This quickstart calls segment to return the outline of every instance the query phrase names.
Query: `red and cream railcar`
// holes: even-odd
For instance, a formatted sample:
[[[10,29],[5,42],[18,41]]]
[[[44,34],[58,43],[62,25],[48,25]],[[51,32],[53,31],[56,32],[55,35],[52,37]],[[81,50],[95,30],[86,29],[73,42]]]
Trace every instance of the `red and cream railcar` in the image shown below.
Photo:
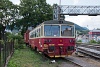
[[[24,34],[24,42],[27,44],[25,45],[29,45],[29,34],[30,30],[27,30]]]
[[[27,37],[29,36],[29,38],[25,38],[30,40],[26,40],[32,48],[37,50],[38,51],[42,52],[50,57],[64,57],[69,55],[73,55],[72,54],[75,50],[75,27],[74,23],[67,21],[62,21],[62,23],[56,20],[49,20],[51,21],[46,21],[39,25],[31,31],[29,33]]]

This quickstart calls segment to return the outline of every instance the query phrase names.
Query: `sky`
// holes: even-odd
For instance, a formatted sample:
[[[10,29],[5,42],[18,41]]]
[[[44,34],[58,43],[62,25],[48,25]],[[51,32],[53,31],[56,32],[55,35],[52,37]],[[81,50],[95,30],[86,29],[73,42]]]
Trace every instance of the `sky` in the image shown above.
[[[66,16],[66,19],[65,20],[74,22],[75,23],[83,27],[86,27],[90,29],[90,30],[100,28],[100,16],[88,16],[80,15],[78,16]],[[100,0],[50,0],[46,0],[47,3],[51,5],[56,4],[54,3],[61,5],[85,5],[90,6],[90,5],[94,6],[92,5],[96,6],[100,6]],[[11,1],[15,4],[19,4],[20,2],[20,0],[9,0]],[[59,2],[61,1],[61,3]]]

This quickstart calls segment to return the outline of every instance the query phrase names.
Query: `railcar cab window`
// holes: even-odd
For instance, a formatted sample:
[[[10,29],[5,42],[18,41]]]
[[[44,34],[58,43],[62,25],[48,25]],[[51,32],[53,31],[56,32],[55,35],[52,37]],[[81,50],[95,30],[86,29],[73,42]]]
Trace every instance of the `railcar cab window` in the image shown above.
[[[61,25],[61,36],[74,36],[73,32],[74,34],[74,27],[73,26],[65,25]]]
[[[32,38],[32,31],[30,34],[30,38]]]
[[[39,36],[39,29],[38,28],[36,33],[38,38]]]
[[[44,25],[44,35],[47,36],[60,36],[60,26],[58,25]]]

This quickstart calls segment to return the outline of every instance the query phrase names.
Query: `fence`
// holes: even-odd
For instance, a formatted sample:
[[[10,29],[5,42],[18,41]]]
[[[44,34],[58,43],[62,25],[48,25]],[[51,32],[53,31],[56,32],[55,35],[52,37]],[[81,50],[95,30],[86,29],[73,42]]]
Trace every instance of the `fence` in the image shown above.
[[[12,41],[8,42],[7,39],[6,32],[4,30],[0,29],[0,67],[6,67],[7,62],[8,64],[8,59],[10,58],[14,51],[14,41]]]
[[[7,42],[3,43],[0,42],[0,67],[4,67],[6,64],[7,62],[8,64],[8,59],[10,58],[14,51],[14,42],[12,40],[11,42]]]

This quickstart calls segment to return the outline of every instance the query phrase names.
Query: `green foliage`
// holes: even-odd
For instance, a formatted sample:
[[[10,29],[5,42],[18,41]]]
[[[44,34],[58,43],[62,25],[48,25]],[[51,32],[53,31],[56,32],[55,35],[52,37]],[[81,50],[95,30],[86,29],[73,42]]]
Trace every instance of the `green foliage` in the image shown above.
[[[7,0],[0,0],[0,22],[2,22],[2,25],[7,26],[7,28],[12,30],[14,29],[21,30],[21,34],[22,34],[26,31],[28,27],[32,26],[36,27],[36,26],[44,21],[48,20],[52,20],[53,18],[53,11],[52,6],[46,3],[46,0],[21,0],[21,1],[20,5],[14,5],[11,1]],[[1,30],[1,26],[0,28]]]
[[[15,48],[16,49],[20,49],[24,48],[24,42],[23,37],[19,32],[18,35],[13,34],[9,33],[7,33],[8,41],[14,40]]]
[[[98,40],[97,43],[100,44],[100,40]]]
[[[77,42],[82,42],[82,40],[78,40]]]
[[[15,51],[9,62],[7,67],[59,67],[59,64],[60,66],[63,61],[65,62],[64,60],[60,61],[62,60],[58,61],[57,59],[57,62],[53,64],[50,64],[50,62],[51,60],[46,58],[42,55],[36,52],[29,49],[30,48],[25,47],[24,49],[16,50]],[[66,62],[67,62],[67,61],[66,60]]]
[[[90,40],[90,43],[98,43],[94,40]]]
[[[32,26],[36,27],[36,26],[44,21],[48,20],[52,20],[53,18],[53,11],[52,6],[51,6],[45,2],[47,1],[45,0],[21,0],[21,2],[19,8],[20,16],[21,16],[24,18],[17,20],[16,27],[18,27],[19,29],[19,26],[22,31],[21,30],[22,34],[26,31],[28,27]],[[24,28],[21,29],[22,26]]]
[[[0,43],[3,44],[4,44],[4,41],[2,40],[0,40]]]
[[[8,65],[10,67],[21,67],[17,65],[19,64],[17,64],[13,61],[11,60]]]
[[[0,22],[3,22],[1,24],[4,26],[6,26],[10,24],[14,23],[15,19],[17,15],[17,10],[18,12],[17,7],[17,5],[14,5],[11,1],[7,0],[0,0]]]
[[[19,42],[18,39],[15,39],[14,42],[15,43],[14,48],[17,49],[23,49],[25,45]]]

